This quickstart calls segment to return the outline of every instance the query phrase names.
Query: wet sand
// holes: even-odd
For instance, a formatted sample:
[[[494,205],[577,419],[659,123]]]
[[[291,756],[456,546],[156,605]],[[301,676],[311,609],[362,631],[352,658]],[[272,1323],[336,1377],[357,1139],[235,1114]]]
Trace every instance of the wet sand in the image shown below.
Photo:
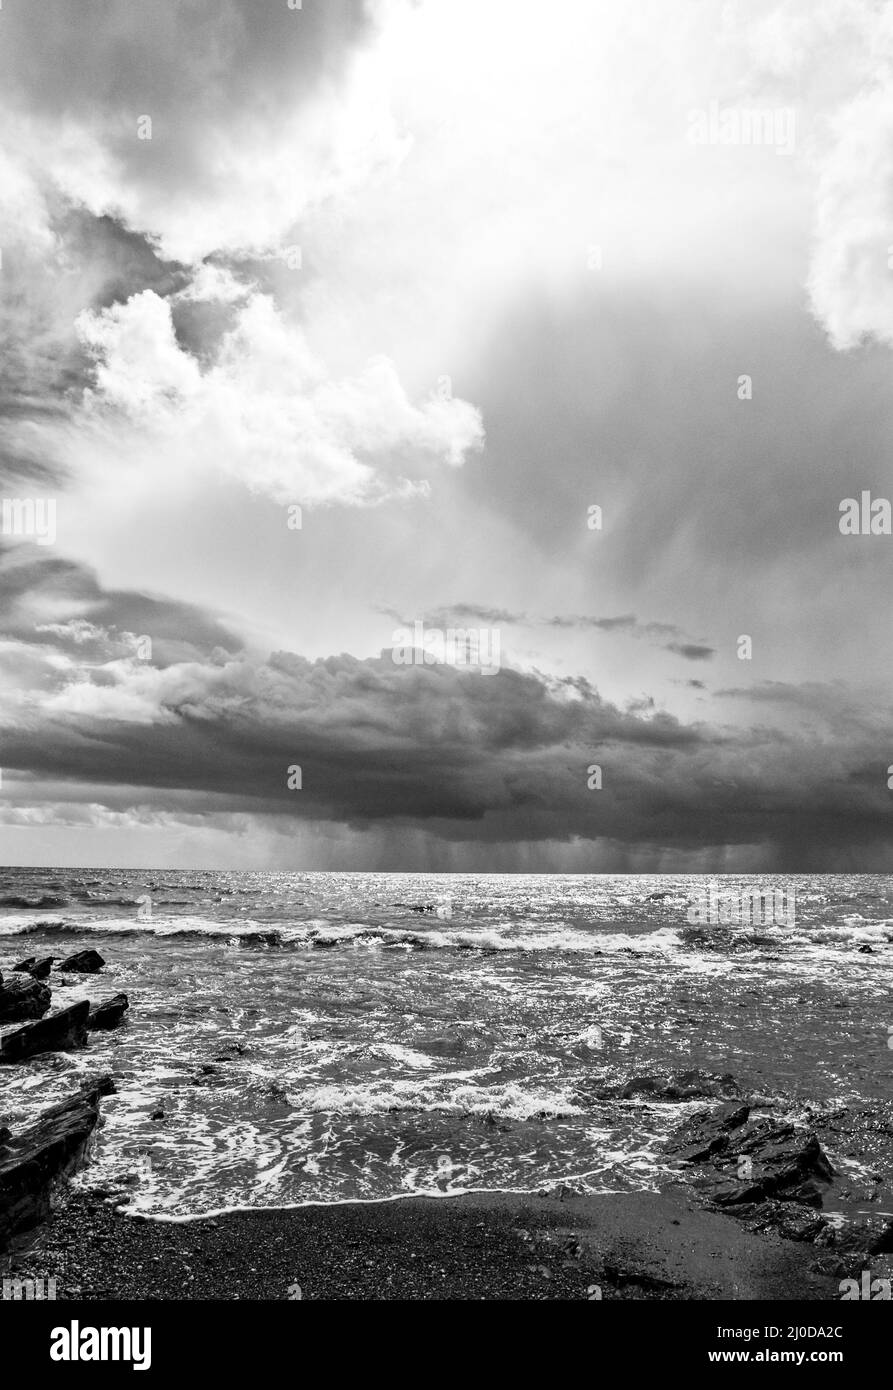
[[[815,1247],[750,1232],[726,1217],[698,1209],[681,1188],[658,1193],[587,1196],[494,1193],[243,1212],[178,1223],[127,1217],[97,1195],[62,1194],[46,1224],[18,1241],[10,1262],[0,1258],[4,1273],[58,1280],[58,1299],[227,1300],[437,1300],[588,1300],[838,1300],[839,1276],[830,1274]]]

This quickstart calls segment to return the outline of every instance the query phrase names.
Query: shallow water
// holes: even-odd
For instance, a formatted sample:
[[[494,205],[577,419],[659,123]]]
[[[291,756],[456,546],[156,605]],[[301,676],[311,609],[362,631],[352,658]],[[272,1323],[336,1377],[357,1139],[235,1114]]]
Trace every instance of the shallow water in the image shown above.
[[[744,1090],[778,1098],[787,1113],[893,1097],[890,992],[893,943],[893,879],[887,876],[722,877],[200,873],[0,870],[0,971],[27,955],[64,955],[92,944],[109,962],[104,974],[61,985],[54,974],[54,1007],[125,990],[132,1004],[125,1029],[92,1036],[87,1052],[47,1056],[0,1074],[0,1123],[25,1124],[43,1106],[69,1093],[74,1080],[111,1070],[119,1092],[105,1101],[92,1164],[82,1180],[92,1183],[138,1173],[130,1208],[182,1216],[236,1205],[263,1206],[481,1188],[534,1190],[563,1180],[596,1192],[653,1187],[665,1170],[659,1150],[663,1138],[696,1105],[599,1102],[595,1090],[634,1075],[690,1067],[732,1073]],[[688,904],[711,884],[726,893],[774,887],[797,894],[794,925],[709,926],[697,940],[687,921]]]

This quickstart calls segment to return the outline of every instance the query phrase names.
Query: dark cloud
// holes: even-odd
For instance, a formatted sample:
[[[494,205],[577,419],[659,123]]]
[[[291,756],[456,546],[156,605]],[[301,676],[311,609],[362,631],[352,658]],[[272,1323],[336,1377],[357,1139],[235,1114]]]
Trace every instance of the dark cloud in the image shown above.
[[[28,787],[30,802],[61,786],[76,788],[90,802],[342,822],[356,829],[392,826],[424,830],[445,848],[463,840],[483,843],[601,841],[618,845],[618,863],[633,846],[656,855],[666,850],[705,850],[720,868],[729,847],[759,846],[765,867],[790,870],[865,865],[889,837],[891,811],[885,776],[889,753],[885,712],[867,706],[847,737],[818,757],[813,739],[769,729],[730,730],[683,724],[644,698],[621,712],[582,677],[552,678],[505,669],[489,676],[447,665],[407,667],[394,664],[389,652],[365,661],[345,654],[314,661],[283,651],[257,663],[221,652],[164,667],[124,662],[79,642],[62,620],[37,635],[14,625],[22,651],[31,650],[30,694],[3,729],[4,768]],[[51,563],[41,592],[67,593],[80,614],[105,623],[141,627],[172,621],[192,628],[193,647],[211,640],[213,625],[194,611],[169,609],[146,596],[101,592],[90,577]],[[23,562],[3,572],[13,611],[28,585]],[[602,766],[602,789],[587,789],[588,767]],[[288,768],[302,767],[302,790],[288,790]],[[828,711],[834,709],[834,689],[823,692]],[[60,651],[77,667],[51,659]]]
[[[526,614],[500,608],[464,603],[433,610],[425,614],[424,621],[432,624],[443,625],[458,621],[476,620],[491,625],[505,624],[510,625],[524,625],[530,621]]]
[[[91,570],[33,545],[0,548],[0,634],[23,644],[56,647],[76,652],[82,661],[95,661],[120,656],[122,633],[151,638],[153,664],[161,669],[176,662],[207,658],[217,650],[234,654],[242,650],[245,643],[222,623],[194,605],[159,596],[127,590],[104,589]],[[97,630],[92,637],[86,632],[87,627]]]
[[[685,633],[677,625],[659,622],[640,622],[636,615],[631,613],[608,617],[582,614],[555,615],[545,618],[523,612],[466,603],[461,603],[427,611],[421,620],[426,623],[442,626],[471,619],[494,625],[545,627],[580,631],[593,630],[608,632],[625,632],[634,637],[647,639],[673,636],[680,640],[670,643],[660,643],[665,649],[692,660],[703,660],[715,654],[715,648],[685,640]],[[381,607],[376,610],[390,617],[403,626],[411,627],[416,618],[407,617],[388,607]]]
[[[563,628],[574,628],[583,629],[592,628],[605,631],[611,631],[619,629],[634,629],[637,625],[637,620],[632,613],[615,617],[598,617],[578,615],[554,616],[546,620],[548,626]]]
[[[710,659],[715,653],[715,649],[708,646],[690,643],[673,643],[665,644],[665,649],[683,657],[688,660],[699,661]]]

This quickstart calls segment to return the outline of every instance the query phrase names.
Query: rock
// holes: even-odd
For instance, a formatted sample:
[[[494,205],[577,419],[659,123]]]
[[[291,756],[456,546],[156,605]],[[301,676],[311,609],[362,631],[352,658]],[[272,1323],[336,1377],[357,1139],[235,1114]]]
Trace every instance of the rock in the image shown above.
[[[873,948],[867,944],[862,944],[858,949],[860,953],[873,953]]]
[[[785,1194],[785,1200],[796,1200],[791,1191],[810,1179],[816,1178],[827,1183],[833,1179],[834,1171],[815,1134],[797,1134],[791,1126],[782,1126],[770,1121],[761,1123],[749,1135],[747,1126],[736,1138],[735,1149],[737,1153],[753,1156],[754,1167],[759,1166],[761,1171],[760,1182],[766,1195]]]
[[[58,968],[64,972],[95,973],[102,969],[106,962],[95,950],[88,949],[72,955],[61,962]]]
[[[51,993],[50,988],[28,976],[11,978],[4,982],[0,981],[0,1023],[10,1023],[41,1018],[49,1009],[51,1001]]]
[[[874,1235],[869,1248],[872,1254],[887,1253],[893,1252],[893,1221],[887,1220],[880,1232]]]
[[[686,945],[696,947],[701,950],[710,950],[721,951],[725,954],[738,951],[751,951],[755,949],[774,946],[778,943],[771,937],[756,932],[747,927],[731,926],[722,924],[711,926],[693,925],[682,927],[679,932],[680,940]]]
[[[110,1078],[106,1076],[86,1088],[71,1099],[47,1110],[30,1129],[13,1138],[8,1152],[0,1155],[0,1249],[12,1233],[33,1226],[47,1214],[51,1187],[54,1181],[74,1169],[97,1122],[101,1097],[113,1093],[115,1088]]]
[[[823,1203],[823,1194],[813,1179],[809,1179],[788,1194],[786,1199],[802,1204],[815,1207],[821,1207]]]
[[[126,994],[119,993],[107,1000],[92,1006],[89,1013],[86,1026],[88,1031],[109,1030],[116,1028],[122,1023],[125,1013],[129,1007],[129,1001]]]
[[[751,1118],[748,1105],[728,1105],[692,1116],[667,1140],[666,1150],[677,1159],[697,1169],[692,1181],[709,1204],[737,1217],[753,1230],[773,1229],[790,1239],[825,1242],[828,1234],[826,1219],[801,1209],[822,1207],[823,1185],[831,1182],[835,1173],[815,1134],[798,1129],[793,1124],[769,1118]]]
[[[284,943],[280,933],[276,931],[254,933],[249,936],[242,936],[238,939],[240,948],[263,947],[282,947]]]
[[[620,1089],[619,1098],[625,1100],[634,1098],[638,1096],[657,1096],[661,1082],[656,1078],[648,1076],[633,1077]]]
[[[150,1117],[152,1121],[161,1121],[165,1119],[165,1111],[160,1108],[153,1111]]]
[[[779,1215],[778,1232],[784,1239],[806,1242],[814,1242],[827,1223],[825,1218],[809,1212],[790,1209],[783,1215]]]
[[[685,1100],[711,1096],[733,1097],[739,1095],[739,1089],[733,1077],[727,1073],[719,1076],[698,1070],[688,1070],[672,1075],[662,1094],[662,1098],[670,1100]]]
[[[641,1096],[658,1102],[677,1102],[683,1100],[706,1098],[729,1098],[739,1095],[738,1085],[730,1074],[720,1076],[698,1070],[688,1070],[671,1074],[665,1078],[648,1075],[630,1078],[620,1089],[608,1088],[599,1092],[599,1098],[629,1100]]]
[[[732,1131],[744,1125],[749,1118],[750,1105],[733,1102],[721,1106],[712,1112],[702,1111],[691,1117],[674,1135],[668,1146],[668,1151],[683,1162],[698,1163],[728,1150]]]
[[[24,1027],[7,1034],[0,1041],[0,1063],[5,1064],[19,1062],[39,1053],[65,1050],[84,1046],[87,1041],[87,1020],[90,1008],[89,1001],[83,1000],[39,1022],[28,1024]]]
[[[42,980],[49,976],[55,957],[50,956],[41,958],[31,957],[13,967],[13,972],[22,972],[30,974],[33,979]]]

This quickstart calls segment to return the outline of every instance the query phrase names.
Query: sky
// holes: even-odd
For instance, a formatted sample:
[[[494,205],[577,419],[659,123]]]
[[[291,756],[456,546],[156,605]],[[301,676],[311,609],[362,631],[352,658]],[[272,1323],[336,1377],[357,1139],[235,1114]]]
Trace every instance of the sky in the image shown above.
[[[515,872],[893,871],[890,586],[893,543],[870,502],[893,497],[893,4],[861,0],[321,0],[2,0],[0,29],[0,601],[0,862],[24,865]],[[865,495],[865,526],[842,531],[842,503]]]

